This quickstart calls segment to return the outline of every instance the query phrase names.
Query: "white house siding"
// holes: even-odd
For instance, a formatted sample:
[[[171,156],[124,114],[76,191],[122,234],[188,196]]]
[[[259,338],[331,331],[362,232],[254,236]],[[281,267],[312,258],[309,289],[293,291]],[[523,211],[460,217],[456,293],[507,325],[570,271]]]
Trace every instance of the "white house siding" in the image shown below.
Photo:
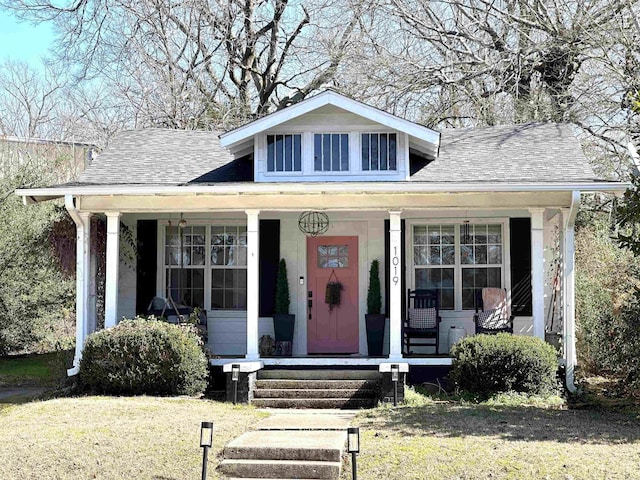
[[[256,182],[290,182],[313,181],[333,182],[338,181],[391,181],[406,180],[408,176],[409,154],[409,140],[405,133],[391,129],[363,117],[332,106],[325,106],[312,113],[289,120],[254,137],[255,147],[254,153],[256,162],[255,178]],[[346,172],[314,172],[313,167],[313,137],[314,133],[349,133],[350,170]],[[397,133],[397,171],[361,171],[361,140],[360,135],[365,132],[378,133],[378,132]],[[302,134],[302,173],[290,173],[267,172],[266,134],[284,134],[286,133]]]
[[[381,212],[329,212],[330,227],[326,235],[357,235],[359,239],[360,341],[359,351],[363,355],[367,353],[365,320],[368,271],[372,260],[379,259],[381,266],[381,280],[383,293],[386,280],[384,273],[384,221],[388,216]],[[260,218],[280,219],[281,223],[281,257],[287,261],[292,307],[296,316],[293,350],[294,355],[306,355],[307,328],[305,299],[307,290],[306,267],[306,237],[298,229],[298,213],[276,213],[262,212]],[[215,355],[244,355],[246,351],[246,312],[213,310],[208,312],[209,348]],[[465,218],[492,218],[525,217],[529,215],[528,210],[515,209],[502,211],[480,210],[454,213],[449,210],[417,211],[406,210],[403,215],[407,222],[418,222],[440,218],[444,221]],[[128,264],[124,259],[124,250],[121,243],[119,278],[118,319],[135,316],[136,298],[136,276],[135,265]],[[551,303],[553,277],[551,272],[554,234],[559,219],[554,210],[546,209],[544,242],[545,248],[545,320]],[[468,335],[474,331],[472,312],[443,312],[440,335],[440,351],[445,354],[448,350],[448,333],[452,326],[465,328]],[[234,214],[189,214],[184,217],[193,224],[200,222],[224,223],[229,220],[246,221],[245,217]],[[121,221],[127,225],[135,236],[138,219],[157,218],[161,232],[165,221],[170,218],[177,219],[176,215],[122,214]],[[515,317],[514,332],[518,334],[531,335],[533,331],[532,317]],[[259,321],[259,336],[268,335],[274,336],[272,318],[263,316]],[[407,248],[407,288],[411,287],[411,267],[410,230],[406,229]],[[384,355],[388,354],[389,342],[389,324],[387,320],[384,343]],[[162,293],[162,267],[158,265],[158,294]],[[423,353],[433,352],[433,348],[423,349]],[[304,277],[304,284],[300,285],[300,277]],[[414,349],[419,354],[421,349]],[[159,237],[159,253],[161,246]]]
[[[260,218],[280,218],[280,254],[287,264],[292,311],[296,316],[296,322],[292,349],[294,355],[303,355],[307,353],[307,315],[305,298],[308,289],[306,274],[306,237],[298,228],[299,213],[283,213],[276,215],[264,212]],[[384,266],[384,221],[386,217],[383,213],[330,213],[330,226],[325,235],[357,235],[359,239],[360,344],[359,349],[362,354],[367,353],[364,313],[366,313],[366,296],[368,284],[368,272],[371,261],[377,258]],[[243,312],[211,311],[209,315],[209,348],[215,355],[244,355],[246,351],[246,317]],[[259,336],[266,335],[274,336],[272,319],[267,317],[259,319]],[[304,284],[300,285],[300,277],[303,277]],[[388,334],[385,347],[388,351]],[[383,288],[385,279],[381,278]]]

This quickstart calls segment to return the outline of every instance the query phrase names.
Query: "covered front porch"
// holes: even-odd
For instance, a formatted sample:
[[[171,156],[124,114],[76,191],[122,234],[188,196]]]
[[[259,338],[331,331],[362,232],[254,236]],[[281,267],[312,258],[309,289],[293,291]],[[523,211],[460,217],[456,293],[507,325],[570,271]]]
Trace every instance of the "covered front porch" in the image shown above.
[[[67,207],[78,224],[78,315],[76,365],[80,358],[85,337],[96,328],[92,289],[95,281],[90,244],[90,216],[105,215],[107,222],[105,327],[115,326],[120,319],[144,312],[153,296],[170,297],[177,302],[207,311],[208,346],[212,365],[260,361],[266,366],[376,366],[390,362],[439,366],[450,365],[448,337],[450,327],[463,328],[468,336],[474,334],[474,292],[481,287],[505,287],[514,315],[514,333],[545,338],[545,333],[555,333],[562,337],[562,357],[573,363],[573,223],[581,195],[577,191],[507,192],[413,192],[390,194],[370,185],[368,193],[325,192],[327,185],[279,195],[197,192],[161,195],[67,196]],[[439,356],[433,347],[403,349],[402,324],[406,317],[407,290],[417,288],[437,289],[440,295]],[[274,335],[272,313],[276,266],[280,258],[286,259],[291,299],[290,313],[296,315],[291,357],[261,356],[260,337]],[[382,357],[368,353],[365,321],[369,266],[373,260],[379,260],[386,323]],[[345,284],[342,304],[318,323],[320,309],[327,310],[323,290],[332,274]],[[327,231],[315,237],[306,236],[299,228],[300,214],[306,211],[323,211],[329,219]],[[132,234],[138,249],[133,266],[123,252],[122,225]]]

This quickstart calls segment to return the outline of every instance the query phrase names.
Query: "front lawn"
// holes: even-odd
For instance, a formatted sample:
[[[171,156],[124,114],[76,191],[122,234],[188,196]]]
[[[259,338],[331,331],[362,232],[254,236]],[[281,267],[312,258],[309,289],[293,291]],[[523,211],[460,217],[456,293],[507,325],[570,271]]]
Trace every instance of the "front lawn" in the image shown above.
[[[0,478],[16,480],[25,479],[135,479],[176,480],[200,478],[202,451],[199,445],[200,422],[207,420],[215,422],[214,447],[210,454],[209,479],[217,478],[215,470],[223,446],[267,415],[252,408],[189,398],[127,397],[83,397],[79,398],[66,398],[0,407]]]
[[[478,405],[455,402],[437,402],[412,394],[407,395],[414,405],[391,408],[385,406],[359,414],[355,421],[361,428],[361,453],[358,460],[359,479],[475,480],[528,479],[589,480],[638,478],[640,467],[640,423],[637,416],[604,411],[584,410],[568,410],[558,401],[521,402],[508,398]],[[342,479],[350,479],[350,470],[348,465]]]
[[[60,351],[51,353],[26,355],[8,356],[0,357],[0,387],[4,386],[31,385],[49,386],[58,382],[66,376],[66,369],[69,365],[74,351]]]

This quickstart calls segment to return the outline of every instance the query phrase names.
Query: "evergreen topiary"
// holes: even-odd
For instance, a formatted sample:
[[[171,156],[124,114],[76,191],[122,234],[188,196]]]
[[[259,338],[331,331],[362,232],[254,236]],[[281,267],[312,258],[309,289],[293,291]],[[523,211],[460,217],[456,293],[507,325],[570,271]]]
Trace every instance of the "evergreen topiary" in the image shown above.
[[[275,314],[288,314],[290,305],[290,296],[286,263],[284,259],[281,259],[278,268],[275,293]]]
[[[109,394],[197,395],[204,391],[208,377],[207,360],[202,349],[202,343],[192,325],[175,325],[152,318],[146,319],[138,317],[132,320],[123,320],[114,328],[99,331],[88,336],[80,365],[80,384],[86,391]]]
[[[537,337],[532,337],[502,333],[495,335],[478,335],[466,338],[455,344],[451,351],[453,365],[449,378],[463,391],[484,399],[498,393],[511,391],[529,394],[550,394],[557,388],[556,373],[558,367],[556,353],[552,346]]]
[[[379,263],[377,259],[372,261],[369,274],[369,285],[367,297],[367,314],[380,314],[382,309],[381,292],[381,286],[379,276]]]

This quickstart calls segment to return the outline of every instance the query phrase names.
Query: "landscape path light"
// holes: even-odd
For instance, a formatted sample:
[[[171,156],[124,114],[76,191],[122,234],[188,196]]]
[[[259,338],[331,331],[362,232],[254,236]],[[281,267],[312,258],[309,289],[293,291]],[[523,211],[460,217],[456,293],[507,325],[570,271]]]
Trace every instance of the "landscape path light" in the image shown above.
[[[399,378],[399,365],[397,364],[392,364],[391,367],[391,378],[394,385],[394,406],[397,406],[397,389]]]
[[[201,422],[200,445],[203,449],[202,479],[202,480],[206,480],[207,474],[208,450],[212,447],[213,439],[213,431],[214,427],[213,422]]]
[[[238,385],[240,370],[240,364],[232,364],[232,380],[234,384],[234,399],[233,404],[236,405],[237,403],[237,399]]]
[[[357,480],[357,471],[356,456],[360,450],[360,442],[359,427],[348,427],[347,434],[347,448],[348,452],[352,454],[352,476],[353,480]]]

